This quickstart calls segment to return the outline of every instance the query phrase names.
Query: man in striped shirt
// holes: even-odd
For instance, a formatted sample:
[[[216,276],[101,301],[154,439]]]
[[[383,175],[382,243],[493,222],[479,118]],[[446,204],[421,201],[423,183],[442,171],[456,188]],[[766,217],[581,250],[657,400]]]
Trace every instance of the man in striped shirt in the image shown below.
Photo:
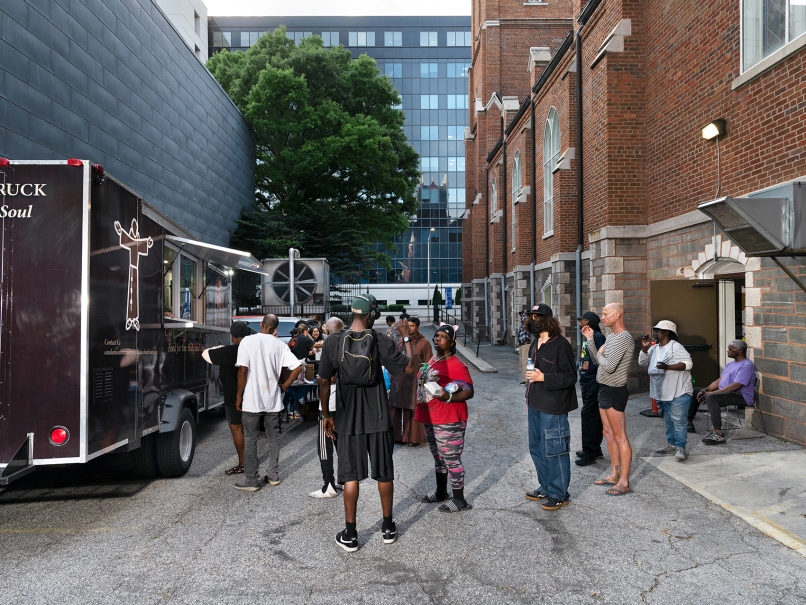
[[[636,347],[634,339],[624,326],[624,307],[618,303],[612,303],[605,306],[602,313],[602,323],[613,331],[606,337],[604,345],[596,351],[593,331],[588,325],[581,330],[588,343],[588,351],[592,360],[598,367],[596,380],[599,384],[598,400],[603,424],[603,431],[611,461],[612,471],[610,476],[604,479],[595,481],[595,485],[608,485],[607,494],[613,496],[620,496],[631,492],[629,477],[632,455],[632,451],[626,431],[625,412],[628,396],[626,383]]]

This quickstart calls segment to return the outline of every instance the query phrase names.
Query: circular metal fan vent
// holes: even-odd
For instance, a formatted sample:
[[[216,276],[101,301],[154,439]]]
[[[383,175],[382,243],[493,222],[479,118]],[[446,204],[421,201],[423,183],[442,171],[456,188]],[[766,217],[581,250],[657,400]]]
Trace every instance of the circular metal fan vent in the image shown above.
[[[295,261],[294,266],[294,295],[295,303],[300,304],[308,302],[313,296],[317,286],[317,279],[312,269],[306,264],[299,261]],[[289,302],[290,284],[290,277],[289,262],[287,261],[277,267],[272,278],[272,288],[276,296],[285,303]]]

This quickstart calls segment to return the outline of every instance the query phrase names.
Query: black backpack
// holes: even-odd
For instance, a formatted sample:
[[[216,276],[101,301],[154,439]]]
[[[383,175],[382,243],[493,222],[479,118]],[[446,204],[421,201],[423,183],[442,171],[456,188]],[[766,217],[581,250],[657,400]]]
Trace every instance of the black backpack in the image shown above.
[[[377,359],[377,345],[376,338],[372,330],[360,332],[345,330],[342,342],[338,376],[339,383],[343,385],[365,387],[377,385],[381,376],[380,364]]]

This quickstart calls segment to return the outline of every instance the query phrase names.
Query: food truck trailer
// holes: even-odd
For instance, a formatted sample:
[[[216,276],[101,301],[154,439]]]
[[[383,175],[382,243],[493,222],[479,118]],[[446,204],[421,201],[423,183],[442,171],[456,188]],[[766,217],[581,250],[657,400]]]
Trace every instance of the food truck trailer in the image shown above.
[[[119,182],[106,175],[103,168],[86,160],[46,161],[10,161],[0,157],[0,220],[3,226],[0,247],[0,485],[5,485],[42,465],[81,464],[107,453],[129,451],[137,475],[176,477],[188,471],[193,459],[199,413],[224,404],[218,368],[205,363],[200,353],[207,347],[230,343],[231,277],[235,268],[263,273],[262,264],[248,253],[203,243]]]

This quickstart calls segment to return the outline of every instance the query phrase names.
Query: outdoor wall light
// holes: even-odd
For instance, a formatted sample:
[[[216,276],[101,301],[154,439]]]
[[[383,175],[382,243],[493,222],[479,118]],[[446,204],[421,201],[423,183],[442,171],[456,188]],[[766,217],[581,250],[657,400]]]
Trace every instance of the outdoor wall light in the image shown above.
[[[726,120],[721,118],[712,121],[704,127],[702,129],[702,137],[706,140],[712,140],[718,137],[724,136],[726,129]]]

